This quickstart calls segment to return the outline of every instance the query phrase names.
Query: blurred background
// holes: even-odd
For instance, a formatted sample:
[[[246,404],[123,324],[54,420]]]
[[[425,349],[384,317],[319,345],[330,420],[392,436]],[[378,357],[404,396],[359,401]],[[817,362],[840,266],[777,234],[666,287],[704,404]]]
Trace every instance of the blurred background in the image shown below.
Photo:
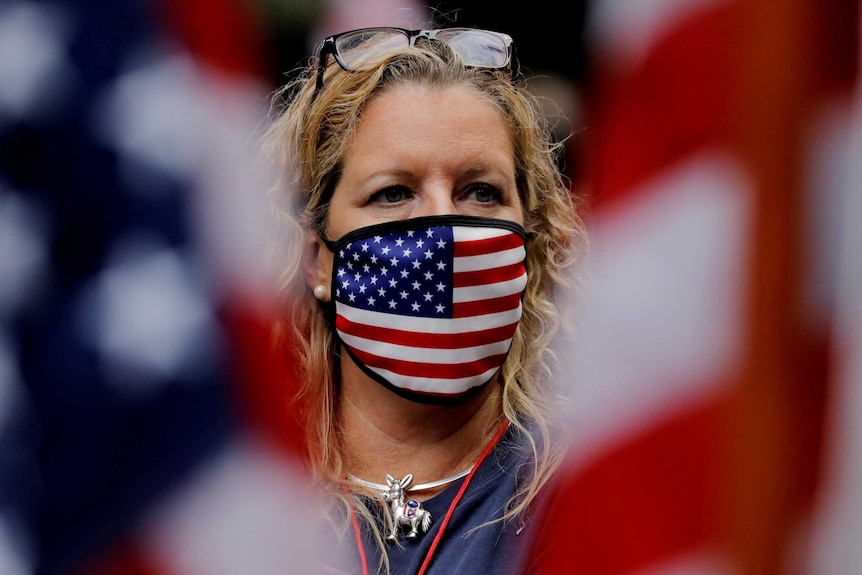
[[[290,359],[270,353],[268,328],[279,307],[269,255],[277,238],[267,219],[266,173],[254,148],[270,112],[270,96],[310,55],[327,34],[364,26],[478,26],[513,35],[523,71],[565,149],[560,159],[591,232],[583,291],[571,305],[578,330],[559,339],[560,377],[570,392],[571,452],[561,474],[564,487],[537,548],[549,572],[601,575],[862,574],[862,233],[862,88],[860,84],[860,1],[854,0],[585,0],[568,3],[374,0],[0,0],[0,575],[193,575],[310,573],[329,542],[314,538],[315,501],[301,470],[303,455],[289,403],[295,379]]]

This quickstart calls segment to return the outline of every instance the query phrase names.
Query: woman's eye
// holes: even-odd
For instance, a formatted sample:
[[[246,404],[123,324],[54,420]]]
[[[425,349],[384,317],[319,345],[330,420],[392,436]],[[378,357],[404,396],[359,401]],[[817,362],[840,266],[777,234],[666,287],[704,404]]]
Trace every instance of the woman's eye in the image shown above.
[[[374,202],[389,203],[396,203],[404,200],[408,198],[410,193],[407,188],[400,186],[395,186],[381,190],[373,195],[370,199]]]
[[[468,188],[468,195],[472,196],[477,202],[485,203],[497,201],[500,199],[501,195],[498,189],[493,186],[484,184],[476,184]]]

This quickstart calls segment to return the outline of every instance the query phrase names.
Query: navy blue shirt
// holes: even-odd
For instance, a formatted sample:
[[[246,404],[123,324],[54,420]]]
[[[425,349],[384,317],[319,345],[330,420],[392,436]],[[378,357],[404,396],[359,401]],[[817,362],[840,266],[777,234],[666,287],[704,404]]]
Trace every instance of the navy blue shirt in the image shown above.
[[[515,492],[519,482],[532,459],[532,453],[524,437],[514,427],[510,427],[474,474],[466,491],[457,505],[432,558],[427,574],[449,575],[463,573],[514,575],[523,571],[533,534],[539,527],[528,517],[518,517],[507,523],[497,522],[470,532],[475,526],[502,517],[505,506]],[[454,483],[439,494],[423,502],[422,506],[432,514],[433,523],[427,532],[412,540],[401,537],[402,545],[390,544],[388,550],[392,575],[415,575],[421,567],[450,507],[466,478]],[[369,573],[375,573],[380,559],[379,549],[364,525],[362,532]],[[352,545],[346,545],[347,552],[354,556],[346,559],[357,564],[356,573],[362,573],[354,536]]]

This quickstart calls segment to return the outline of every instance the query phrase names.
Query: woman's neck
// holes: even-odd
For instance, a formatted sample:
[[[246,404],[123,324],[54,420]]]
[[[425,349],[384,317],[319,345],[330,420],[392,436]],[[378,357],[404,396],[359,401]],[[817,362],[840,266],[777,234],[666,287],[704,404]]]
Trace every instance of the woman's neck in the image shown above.
[[[494,435],[502,421],[500,386],[492,382],[464,401],[453,406],[425,405],[403,398],[368,378],[350,359],[345,357],[342,363],[342,378],[339,416],[347,460],[347,470],[353,476],[376,483],[384,483],[387,474],[399,479],[410,473],[414,476],[413,485],[436,481],[465,470],[473,464]],[[436,490],[414,496],[419,499],[434,495]]]

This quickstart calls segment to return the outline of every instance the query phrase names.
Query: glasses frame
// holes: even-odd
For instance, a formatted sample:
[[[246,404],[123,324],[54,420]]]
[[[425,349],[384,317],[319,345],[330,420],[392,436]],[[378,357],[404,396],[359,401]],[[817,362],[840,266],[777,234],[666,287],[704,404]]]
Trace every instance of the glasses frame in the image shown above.
[[[318,67],[315,94],[324,86],[324,74],[328,64],[328,56],[332,55],[335,60],[344,71],[353,71],[338,54],[337,41],[342,36],[359,32],[394,31],[404,34],[408,38],[409,46],[413,46],[418,38],[435,39],[439,32],[464,31],[476,31],[488,33],[498,37],[504,42],[507,50],[507,56],[506,63],[500,67],[482,66],[477,67],[498,70],[510,69],[513,82],[517,76],[519,67],[516,55],[514,40],[507,34],[496,31],[476,28],[460,27],[429,29],[419,29],[413,30],[394,27],[369,27],[347,31],[327,37],[323,42],[318,52]]]

